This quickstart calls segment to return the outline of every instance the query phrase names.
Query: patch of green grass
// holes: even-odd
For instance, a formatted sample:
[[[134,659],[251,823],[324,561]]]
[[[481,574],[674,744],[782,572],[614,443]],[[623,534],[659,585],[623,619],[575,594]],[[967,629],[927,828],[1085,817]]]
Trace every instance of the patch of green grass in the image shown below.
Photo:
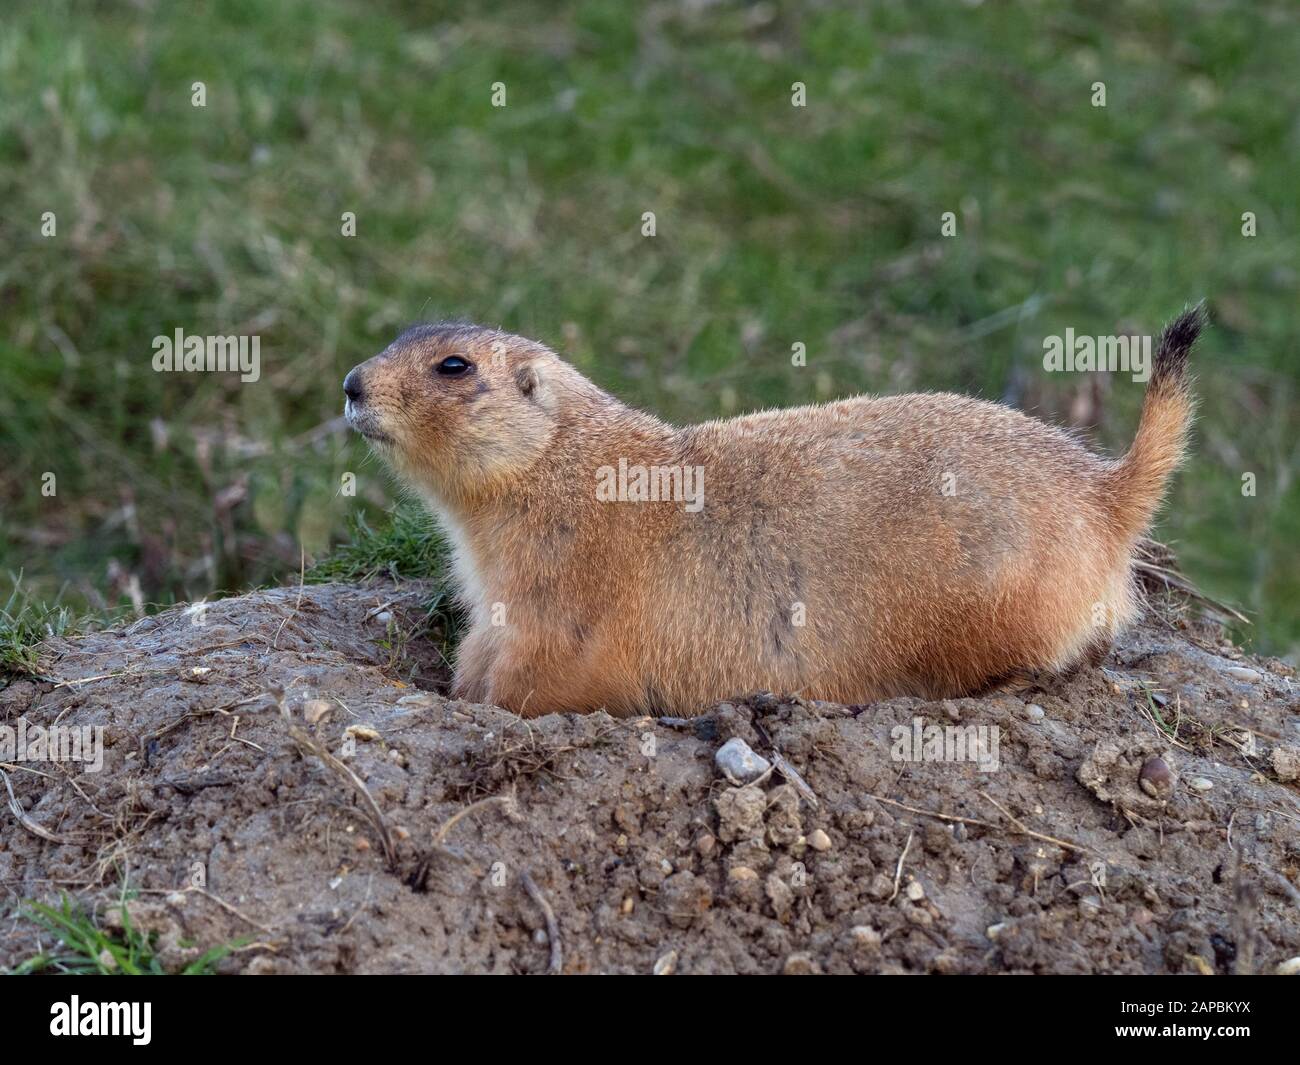
[[[393,580],[422,579],[431,585],[421,620],[411,628],[391,621],[382,644],[390,651],[392,668],[399,668],[413,639],[431,639],[439,648],[444,662],[451,661],[452,650],[465,620],[452,598],[453,592],[446,579],[447,547],[429,513],[419,504],[400,503],[385,520],[373,528],[362,513],[354,518],[347,540],[326,557],[314,564],[304,575],[309,584],[330,581],[357,582],[384,576]]]
[[[229,0],[142,6],[55,0],[6,10],[0,67],[0,568],[25,569],[35,591],[104,612],[142,598],[160,604],[297,578],[302,550],[320,560],[363,518],[373,530],[394,500],[388,477],[338,422],[342,376],[414,320],[463,315],[548,341],[604,388],[677,423],[864,392],[946,389],[1005,399],[1058,423],[1074,420],[1112,454],[1132,439],[1142,387],[1121,374],[1095,381],[1042,371],[1045,336],[1151,333],[1187,302],[1207,296],[1213,324],[1193,358],[1201,404],[1195,448],[1155,536],[1173,542],[1190,577],[1208,593],[1250,611],[1259,647],[1284,653],[1299,650],[1300,352],[1294,343],[1300,219],[1293,118],[1300,110],[1300,9],[1279,3],[1022,0],[976,5],[937,0],[771,4],[508,0],[483,8],[389,0]],[[152,371],[152,337],[185,332],[260,336],[260,381]],[[333,571],[383,572],[382,560],[352,551]],[[408,543],[397,537],[399,571],[413,575]],[[807,107],[790,105],[794,82],[807,86]],[[356,212],[356,236],[341,234],[342,213]],[[806,345],[807,367],[791,365],[793,344]],[[956,236],[941,236],[943,213],[956,215]],[[656,236],[640,235],[645,212],[656,214]],[[1106,84],[1106,107],[1093,107],[1094,82]],[[491,106],[496,82],[506,86],[507,107]],[[191,106],[197,81],[206,84],[206,107]],[[40,232],[47,211],[57,218],[57,236]]]
[[[373,528],[361,513],[354,516],[347,540],[323,559],[315,563],[306,573],[306,580],[315,583],[330,581],[363,581],[382,576],[397,580],[429,577],[443,572],[446,558],[446,546],[431,517],[419,506],[407,504],[396,507],[387,520]]]
[[[58,940],[59,946],[28,959],[12,969],[10,975],[48,974],[71,975],[161,975],[166,972],[154,953],[153,938],[133,925],[124,899],[121,905],[121,930],[105,930],[92,915],[65,896],[58,908],[37,902],[28,902],[24,916],[39,925]],[[240,941],[208,950],[181,971],[181,975],[214,975],[216,964],[241,945]]]
[[[0,611],[0,680],[6,674],[31,675],[39,673],[39,643],[47,637],[72,634],[80,625],[69,608],[36,600],[24,588],[21,574],[9,576],[10,592]]]

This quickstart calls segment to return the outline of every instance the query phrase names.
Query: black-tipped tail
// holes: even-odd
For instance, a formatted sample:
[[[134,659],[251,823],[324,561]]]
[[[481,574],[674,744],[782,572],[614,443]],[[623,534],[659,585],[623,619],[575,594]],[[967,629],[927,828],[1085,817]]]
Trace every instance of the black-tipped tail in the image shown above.
[[[1207,322],[1208,318],[1203,301],[1181,314],[1165,327],[1159,339],[1153,361],[1150,389],[1162,391],[1186,390],[1188,357],[1193,346]]]
[[[1132,543],[1147,530],[1160,504],[1168,478],[1184,456],[1194,407],[1187,367],[1189,352],[1207,320],[1203,303],[1177,316],[1165,329],[1159,340],[1135,438],[1129,451],[1109,472],[1111,509],[1121,535]]]

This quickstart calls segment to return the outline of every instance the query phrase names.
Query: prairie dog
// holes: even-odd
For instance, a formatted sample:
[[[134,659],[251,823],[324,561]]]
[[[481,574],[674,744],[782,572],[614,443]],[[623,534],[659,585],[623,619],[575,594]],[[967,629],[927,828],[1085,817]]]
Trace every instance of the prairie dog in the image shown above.
[[[863,397],[677,427],[622,404],[541,344],[489,328],[455,323],[415,327],[346,375],[347,419],[426,501],[449,537],[454,578],[471,623],[457,655],[453,694],[531,716],[556,711],[691,715],[722,699],[761,690],[852,704],[903,694],[941,699],[979,692],[1025,674],[1062,672],[1099,657],[1140,608],[1131,568],[1133,550],[1160,504],[1166,481],[1183,456],[1193,408],[1185,362],[1204,321],[1199,307],[1173,320],[1159,339],[1135,440],[1119,461],[1096,456],[1065,432],[999,404],[948,394]]]

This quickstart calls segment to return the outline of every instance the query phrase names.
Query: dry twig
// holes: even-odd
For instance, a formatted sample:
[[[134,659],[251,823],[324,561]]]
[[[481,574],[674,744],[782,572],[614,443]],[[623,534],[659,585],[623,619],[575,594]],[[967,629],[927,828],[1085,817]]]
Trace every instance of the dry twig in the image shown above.
[[[899,859],[894,880],[893,891],[887,902],[891,902],[896,898],[899,893],[901,882],[901,878],[905,860],[911,846],[914,835],[914,830],[909,830],[909,835]]]
[[[0,768],[0,779],[3,783],[8,794],[8,801],[11,812],[22,826],[34,835],[51,842],[61,844],[68,844],[74,841],[47,830],[29,817],[16,797],[9,780],[8,774]]]
[[[325,748],[321,743],[297,726],[290,724],[288,730],[291,737],[303,752],[313,754],[347,784],[355,790],[362,800],[362,809],[380,838],[386,861],[392,866],[396,864],[396,849],[391,830],[382,812],[361,779],[346,765]]]
[[[557,919],[553,910],[547,899],[526,868],[521,874],[521,882],[532,900],[542,911],[546,925],[550,948],[548,974],[555,975],[562,973],[562,950]]]

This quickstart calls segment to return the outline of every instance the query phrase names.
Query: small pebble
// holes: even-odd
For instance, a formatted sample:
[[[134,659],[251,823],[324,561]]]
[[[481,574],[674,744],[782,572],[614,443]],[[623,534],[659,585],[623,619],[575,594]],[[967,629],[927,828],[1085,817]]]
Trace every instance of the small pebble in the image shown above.
[[[321,699],[310,699],[303,703],[303,715],[307,724],[313,725],[319,722],[331,709],[332,705],[329,701]]]
[[[1036,704],[1029,704],[1026,708],[1026,713],[1030,720],[1035,722],[1042,721],[1045,717],[1045,712],[1044,708]]]
[[[807,841],[809,846],[816,851],[823,852],[829,850],[832,846],[832,842],[829,836],[822,829],[815,829],[809,836]]]
[[[920,902],[925,896],[925,892],[922,884],[918,881],[912,881],[907,886],[905,890],[906,897],[913,902]]]
[[[1241,681],[1248,682],[1256,682],[1262,679],[1263,674],[1258,671],[1251,668],[1238,666],[1225,668],[1223,672],[1227,675]]]
[[[1300,747],[1284,745],[1278,745],[1271,751],[1271,764],[1280,782],[1288,782],[1300,779]]]
[[[1300,956],[1296,956],[1279,963],[1275,970],[1276,975],[1300,975]]]
[[[874,877],[868,890],[870,895],[877,900],[883,900],[889,897],[893,891],[893,882],[891,878],[882,873],[877,873]]]
[[[1139,784],[1143,791],[1152,798],[1167,799],[1172,793],[1174,785],[1174,776],[1169,764],[1160,756],[1153,756],[1144,762],[1139,775]]]
[[[716,845],[716,838],[708,831],[700,833],[695,842],[695,850],[703,857],[708,857],[714,852]]]
[[[764,775],[771,767],[770,763],[751,749],[745,741],[738,737],[733,737],[720,747],[715,756],[715,763],[720,772],[729,780],[744,785],[752,783]]]
[[[728,871],[727,894],[737,904],[748,909],[754,909],[761,905],[763,897],[763,885],[760,876],[753,868],[737,864]]]
[[[653,967],[653,975],[671,975],[675,973],[678,958],[678,954],[676,950],[671,950],[657,959]]]
[[[1207,778],[1203,777],[1192,778],[1189,785],[1192,789],[1201,792],[1207,792],[1213,788],[1213,782]]]
[[[365,741],[372,741],[380,739],[380,733],[372,727],[364,725],[352,725],[343,731],[345,736],[350,735],[357,739]]]

